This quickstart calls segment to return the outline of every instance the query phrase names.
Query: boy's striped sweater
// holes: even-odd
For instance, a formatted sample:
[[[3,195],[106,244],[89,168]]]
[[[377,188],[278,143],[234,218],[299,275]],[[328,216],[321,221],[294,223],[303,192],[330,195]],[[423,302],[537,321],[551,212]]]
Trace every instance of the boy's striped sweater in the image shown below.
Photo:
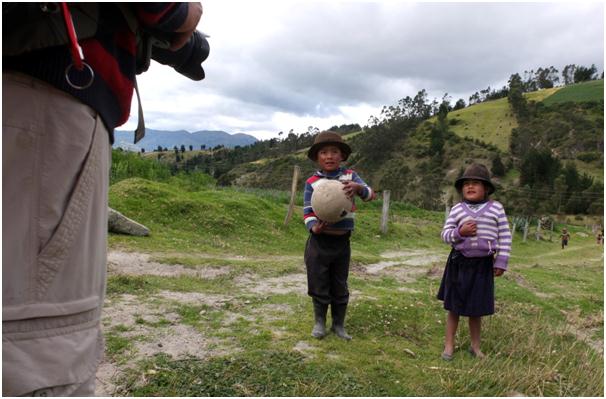
[[[490,200],[480,209],[474,212],[467,203],[461,202],[455,205],[451,210],[447,218],[441,234],[442,239],[446,244],[451,244],[454,249],[459,251],[466,257],[482,257],[496,254],[495,258],[494,267],[506,270],[510,254],[512,238],[507,218],[502,203]],[[459,230],[462,224],[469,220],[475,220],[477,227],[477,235],[470,237],[464,237],[460,235]]]
[[[343,181],[353,181],[360,184],[364,187],[363,193],[359,196],[365,201],[370,201],[373,197],[373,191],[359,176],[356,172],[351,169],[340,168],[333,172],[329,172],[317,171],[306,181],[304,193],[304,213],[303,217],[307,230],[311,231],[312,227],[319,221],[311,206],[311,198],[315,187],[321,179],[327,179]],[[354,219],[356,207],[355,208],[355,201],[352,210],[345,216],[343,220],[331,225],[331,229],[346,230],[354,230]]]

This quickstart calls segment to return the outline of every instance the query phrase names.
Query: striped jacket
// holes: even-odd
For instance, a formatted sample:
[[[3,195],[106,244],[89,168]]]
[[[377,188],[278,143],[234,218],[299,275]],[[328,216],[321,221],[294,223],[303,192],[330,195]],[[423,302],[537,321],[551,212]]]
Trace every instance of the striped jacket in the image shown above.
[[[312,227],[319,221],[311,206],[311,198],[315,187],[320,180],[325,179],[344,181],[353,181],[364,186],[363,193],[359,196],[365,201],[370,201],[373,197],[373,191],[359,176],[356,172],[351,169],[340,168],[333,172],[326,173],[322,171],[317,171],[306,181],[304,193],[304,202],[303,217],[307,230],[311,231]],[[331,229],[346,230],[354,230],[354,221],[356,206],[355,208],[355,201],[352,210],[345,216],[343,220],[331,225]]]
[[[60,46],[50,47],[11,57],[3,56],[3,69],[22,72],[51,84],[57,88],[74,96],[98,112],[110,133],[110,140],[113,144],[113,130],[127,121],[129,116],[135,80],[136,42],[135,34],[130,29],[120,9],[114,3],[99,3],[98,31],[94,37],[80,41],[85,62],[89,64],[95,73],[95,78],[91,86],[83,90],[77,90],[67,84],[64,74],[66,68],[72,61],[69,46]],[[188,3],[129,3],[139,23],[154,30],[169,33],[173,32],[183,24],[188,14]]]
[[[495,255],[494,267],[506,270],[510,255],[512,239],[507,218],[502,204],[496,201],[490,200],[482,208],[475,212],[464,202],[457,203],[451,210],[447,218],[441,234],[442,240],[460,252],[466,257],[481,257]],[[460,235],[459,230],[462,224],[469,220],[475,220],[477,227],[477,236],[465,237]]]

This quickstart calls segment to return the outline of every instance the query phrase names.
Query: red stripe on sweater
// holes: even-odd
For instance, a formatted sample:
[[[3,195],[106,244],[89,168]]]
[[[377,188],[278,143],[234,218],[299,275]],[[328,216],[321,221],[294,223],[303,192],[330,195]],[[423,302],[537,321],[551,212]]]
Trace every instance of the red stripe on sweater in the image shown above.
[[[81,43],[85,57],[85,61],[90,65],[97,75],[99,75],[108,86],[114,95],[118,102],[121,113],[120,116],[118,126],[124,123],[128,120],[133,92],[134,86],[133,82],[121,72],[119,64],[112,54],[107,52],[97,40],[92,39],[85,40]]]
[[[310,177],[307,181],[307,183],[312,184],[318,180],[322,179],[322,177],[314,175],[315,176]]]
[[[316,217],[317,219],[317,216],[313,211],[309,213],[304,215],[304,220],[305,220],[310,217]]]

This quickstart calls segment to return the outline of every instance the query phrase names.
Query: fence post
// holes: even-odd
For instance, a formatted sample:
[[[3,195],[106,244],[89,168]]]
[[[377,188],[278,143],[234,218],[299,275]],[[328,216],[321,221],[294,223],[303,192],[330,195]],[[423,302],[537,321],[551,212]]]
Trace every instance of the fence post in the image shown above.
[[[387,234],[388,224],[389,203],[390,199],[390,190],[384,190],[383,193],[383,201],[382,210],[381,225],[380,229],[382,234]]]
[[[528,231],[529,227],[529,218],[527,217],[525,221],[524,231],[523,238],[523,242],[526,242],[527,238]]]
[[[292,183],[291,188],[291,194],[290,201],[288,209],[287,214],[284,221],[284,225],[287,226],[292,216],[294,208],[296,193],[296,191],[300,169],[299,165],[295,165],[294,167]]]
[[[541,230],[541,218],[539,217],[537,221],[537,230],[535,235],[535,239],[538,241],[540,240]]]

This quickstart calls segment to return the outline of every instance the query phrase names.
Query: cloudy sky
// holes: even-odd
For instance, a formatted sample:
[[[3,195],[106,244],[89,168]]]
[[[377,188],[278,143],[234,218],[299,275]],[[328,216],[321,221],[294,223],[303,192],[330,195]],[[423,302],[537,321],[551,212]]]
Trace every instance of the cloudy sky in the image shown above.
[[[601,2],[569,3],[419,3],[388,1],[297,1],[203,0],[204,14],[197,28],[210,36],[211,54],[203,65],[207,78],[200,82],[190,81],[166,67],[153,62],[150,70],[138,79],[148,128],[167,130],[221,130],[231,133],[244,132],[261,139],[273,138],[281,131],[306,132],[309,125],[323,129],[346,123],[366,124],[371,115],[379,116],[381,108],[426,88],[430,98],[440,99],[447,92],[454,102],[461,97],[467,102],[470,95],[487,87],[498,88],[505,86],[511,73],[552,66],[561,71],[566,64],[596,65],[600,74],[604,68],[604,6]],[[130,122],[118,129],[133,129],[136,125],[136,103],[134,99]]]

